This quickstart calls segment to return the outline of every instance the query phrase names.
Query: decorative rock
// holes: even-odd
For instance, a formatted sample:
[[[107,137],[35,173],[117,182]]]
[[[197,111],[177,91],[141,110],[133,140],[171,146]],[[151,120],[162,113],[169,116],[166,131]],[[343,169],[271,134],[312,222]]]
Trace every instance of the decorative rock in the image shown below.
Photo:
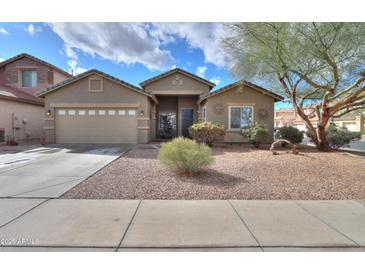
[[[278,153],[279,152],[275,151],[275,145],[277,144],[286,143],[290,145],[291,149],[293,154],[298,155],[299,153],[297,149],[295,144],[294,144],[288,140],[284,139],[279,139],[275,141],[271,144],[270,150],[273,154],[274,155],[278,155]]]

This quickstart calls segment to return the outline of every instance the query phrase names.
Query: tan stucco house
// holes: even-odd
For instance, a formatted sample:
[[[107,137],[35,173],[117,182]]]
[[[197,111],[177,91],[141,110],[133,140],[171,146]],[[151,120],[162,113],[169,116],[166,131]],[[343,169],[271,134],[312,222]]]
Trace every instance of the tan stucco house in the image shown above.
[[[246,81],[240,81],[212,92],[215,85],[207,80],[181,69],[177,68],[142,82],[138,87],[94,69],[70,78],[39,93],[38,96],[45,100],[45,124],[46,142],[51,143],[128,143],[132,144],[145,143],[155,140],[181,135],[188,136],[188,129],[191,124],[200,121],[210,121],[223,124],[227,131],[224,142],[244,142],[245,140],[239,132],[240,128],[256,122],[265,123],[272,133],[274,126],[274,102],[284,99],[279,95]],[[170,135],[166,135],[166,123],[169,128]]]
[[[33,94],[53,85],[63,81],[72,76],[59,68],[31,55],[23,53],[8,59],[0,63],[0,144],[4,142],[8,139],[18,141],[32,139],[39,139],[42,130],[44,125],[44,100]]]
[[[275,124],[275,128],[278,128],[286,126],[291,126],[296,128],[302,131],[308,131],[303,121],[295,111],[293,108],[282,108],[276,110],[274,120]],[[362,110],[358,110],[340,117],[333,118],[331,121],[340,127],[345,127],[349,130],[355,132],[362,132],[365,127],[365,112]],[[318,122],[318,117],[316,113],[315,105],[310,105],[304,108],[304,113],[309,115],[309,119],[313,126],[316,126]]]

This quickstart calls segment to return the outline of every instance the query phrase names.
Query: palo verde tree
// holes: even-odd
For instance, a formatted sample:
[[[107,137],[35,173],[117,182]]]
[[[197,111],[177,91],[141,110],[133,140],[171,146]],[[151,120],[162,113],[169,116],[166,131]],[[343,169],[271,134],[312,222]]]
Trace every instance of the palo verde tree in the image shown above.
[[[358,109],[365,107],[365,23],[233,23],[228,25],[228,34],[223,43],[223,48],[229,57],[231,70],[235,75],[243,77],[263,80],[280,88],[290,100],[294,109],[306,126],[309,134],[320,151],[329,151],[330,147],[326,139],[326,134],[325,130],[332,117],[337,117]],[[310,98],[318,98],[313,113],[305,113],[305,100]],[[315,112],[318,117],[318,123],[315,127],[309,119]]]

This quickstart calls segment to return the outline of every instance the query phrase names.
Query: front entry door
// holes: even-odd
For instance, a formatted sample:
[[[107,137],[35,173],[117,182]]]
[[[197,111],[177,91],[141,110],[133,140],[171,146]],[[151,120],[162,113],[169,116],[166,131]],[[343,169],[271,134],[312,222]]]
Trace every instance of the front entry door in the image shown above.
[[[182,136],[187,137],[189,137],[189,128],[193,123],[193,109],[182,109],[181,112],[181,119],[182,123],[181,126],[181,130]]]

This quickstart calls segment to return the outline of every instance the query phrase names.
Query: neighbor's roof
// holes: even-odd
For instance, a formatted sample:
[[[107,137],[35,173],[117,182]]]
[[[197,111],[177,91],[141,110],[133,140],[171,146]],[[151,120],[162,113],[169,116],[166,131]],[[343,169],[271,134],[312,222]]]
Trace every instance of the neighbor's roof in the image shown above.
[[[334,118],[335,121],[342,121],[357,120],[355,119],[361,115],[364,115],[365,113],[365,107],[364,110],[363,110],[359,112],[356,111],[352,112],[349,113],[344,115],[337,118]]]
[[[100,71],[96,69],[92,69],[85,72],[69,78],[40,92],[35,95],[38,97],[43,97],[44,95],[59,89],[60,88],[77,81],[86,77],[92,74],[97,74],[103,77],[115,82],[128,88],[135,91],[152,98],[153,100],[157,101],[157,100],[154,95],[152,95],[146,92],[142,89],[122,80]]]
[[[209,88],[212,89],[215,85],[215,84],[203,78],[189,72],[180,68],[176,68],[163,73],[156,76],[146,80],[140,83],[140,86],[144,87],[145,86],[148,84],[163,78],[168,76],[174,73],[178,72],[189,77],[201,82],[211,87]]]
[[[244,80],[240,80],[229,85],[223,87],[215,91],[208,93],[202,94],[200,97],[199,102],[200,102],[207,98],[220,94],[229,90],[232,88],[241,86],[242,85],[250,87],[259,91],[269,96],[273,97],[276,101],[280,101],[284,99],[284,97],[280,95],[252,83]]]
[[[36,62],[38,62],[50,67],[65,75],[69,77],[73,76],[72,75],[58,67],[51,64],[47,62],[29,54],[25,53],[22,53],[20,54],[0,62],[0,67],[13,62],[17,60],[25,57],[30,59]]]
[[[44,104],[43,99],[39,98],[38,98],[23,91],[13,88],[5,86],[0,86],[0,99],[8,100],[37,105],[43,106]]]

